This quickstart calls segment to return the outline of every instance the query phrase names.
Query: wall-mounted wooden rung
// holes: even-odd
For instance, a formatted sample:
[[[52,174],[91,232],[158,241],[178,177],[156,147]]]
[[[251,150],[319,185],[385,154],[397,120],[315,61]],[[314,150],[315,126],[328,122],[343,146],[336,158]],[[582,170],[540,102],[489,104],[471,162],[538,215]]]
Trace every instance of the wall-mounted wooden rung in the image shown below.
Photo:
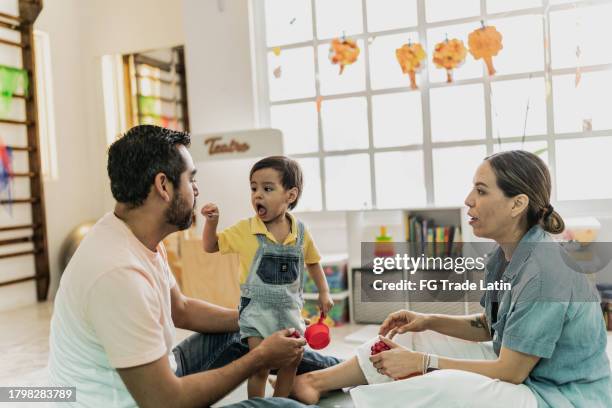
[[[183,118],[179,117],[173,117],[162,115],[149,115],[138,112],[140,113],[138,115],[141,119],[147,117],[158,118],[163,120],[172,121],[176,121],[174,120],[181,122],[183,121]]]
[[[145,98],[155,99],[156,100],[160,100],[164,102],[172,103],[176,103],[179,104],[183,102],[181,99],[167,98],[164,97],[151,95],[152,96],[142,95],[136,95],[139,97],[141,96]]]
[[[145,75],[136,75],[136,78],[142,79],[146,79],[171,85],[180,85],[181,81],[172,81],[151,76]]]
[[[16,42],[0,38],[0,44],[2,44],[20,48],[25,48],[27,47],[23,44]]]
[[[34,147],[30,146],[15,146],[7,145],[6,147],[10,148],[13,151],[25,151],[29,152],[37,150]]]
[[[39,251],[34,250],[30,250],[28,251],[24,251],[12,253],[4,254],[0,254],[0,259],[4,259],[8,258],[24,256],[29,255],[34,255]]]
[[[11,30],[18,31],[19,29],[19,24],[15,23],[12,23],[4,21],[0,21],[0,27],[6,28]]]
[[[26,172],[24,173],[8,173],[9,178],[10,177],[17,178],[32,178],[37,176],[37,173],[31,172]]]
[[[23,199],[12,199],[0,200],[0,204],[21,204],[32,203],[36,203],[40,200],[37,198],[25,198]]]
[[[18,283],[27,282],[27,281],[39,279],[39,277],[35,276],[28,276],[30,277],[25,277],[12,280],[3,282],[0,282],[0,287],[2,286],[6,286]]]
[[[13,15],[6,13],[0,12],[0,18],[16,21],[16,22],[20,23],[22,22],[22,18],[18,16]]]
[[[0,227],[0,232],[13,231],[17,230],[30,229],[35,229],[39,227],[39,225],[37,224],[22,224],[24,225],[19,225],[4,227]]]
[[[10,124],[17,125],[23,125],[30,126],[34,124],[36,122],[32,121],[25,121],[9,119],[0,119],[0,123]]]
[[[8,245],[12,245],[24,243],[33,242],[33,236],[28,236],[24,237],[21,237],[2,240],[0,240],[0,246]]]

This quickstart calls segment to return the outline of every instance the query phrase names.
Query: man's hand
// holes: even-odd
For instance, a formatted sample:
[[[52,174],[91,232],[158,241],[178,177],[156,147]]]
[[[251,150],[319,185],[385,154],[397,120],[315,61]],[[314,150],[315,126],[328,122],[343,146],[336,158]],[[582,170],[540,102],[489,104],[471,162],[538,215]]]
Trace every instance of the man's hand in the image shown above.
[[[428,315],[406,310],[400,310],[389,315],[385,320],[380,327],[379,332],[380,336],[387,336],[392,339],[397,334],[401,334],[409,331],[414,332],[420,332],[428,329],[427,324],[427,317]]]
[[[205,217],[206,221],[209,222],[217,223],[219,219],[219,210],[216,204],[212,203],[208,203],[203,206],[201,210],[201,214]]]
[[[293,329],[284,329],[273,334],[262,341],[253,351],[259,353],[263,367],[270,369],[277,369],[288,365],[297,359],[302,357],[306,343],[304,338],[296,338],[290,337],[295,330]]]

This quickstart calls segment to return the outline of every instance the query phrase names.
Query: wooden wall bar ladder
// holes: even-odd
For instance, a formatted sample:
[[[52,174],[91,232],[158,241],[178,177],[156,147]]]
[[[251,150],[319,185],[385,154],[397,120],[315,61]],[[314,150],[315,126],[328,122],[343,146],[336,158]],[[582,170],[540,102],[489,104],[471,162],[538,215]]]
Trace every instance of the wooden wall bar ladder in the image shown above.
[[[19,197],[9,200],[0,200],[0,204],[9,204],[30,205],[32,222],[28,224],[9,226],[0,226],[0,232],[25,230],[26,234],[19,237],[4,239],[0,239],[0,246],[27,243],[31,242],[34,248],[30,250],[22,250],[0,255],[0,260],[7,258],[26,256],[34,256],[35,271],[34,275],[6,281],[0,281],[0,286],[5,286],[35,280],[36,284],[37,300],[42,301],[47,299],[50,275],[46,228],[44,197],[38,129],[37,93],[36,88],[33,25],[42,8],[42,0],[19,0],[19,17],[0,12],[0,27],[20,32],[22,41],[18,42],[6,40],[0,40],[0,46],[16,47],[21,49],[22,59],[22,68],[27,71],[29,83],[29,95],[12,95],[17,98],[23,98],[25,102],[26,117],[22,120],[0,119],[0,123],[27,127],[27,146],[10,146],[14,152],[28,155],[28,172],[15,173],[11,176],[28,178],[30,187],[30,197]]]

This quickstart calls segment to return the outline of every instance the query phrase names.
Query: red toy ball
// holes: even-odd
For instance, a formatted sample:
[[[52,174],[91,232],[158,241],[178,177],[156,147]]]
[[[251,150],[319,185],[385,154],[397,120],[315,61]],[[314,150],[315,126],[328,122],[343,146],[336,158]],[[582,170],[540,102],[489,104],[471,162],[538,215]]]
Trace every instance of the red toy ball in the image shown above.
[[[387,344],[382,341],[377,341],[371,348],[371,355],[375,355],[380,353],[381,352],[386,351],[391,349]]]

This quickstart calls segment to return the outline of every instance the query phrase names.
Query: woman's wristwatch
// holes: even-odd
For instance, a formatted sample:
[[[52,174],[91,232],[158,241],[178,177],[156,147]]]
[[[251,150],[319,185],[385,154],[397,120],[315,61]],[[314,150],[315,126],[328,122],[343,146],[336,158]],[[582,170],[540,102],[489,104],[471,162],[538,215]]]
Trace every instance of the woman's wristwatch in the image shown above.
[[[429,354],[428,356],[427,363],[426,372],[429,372],[434,371],[439,369],[438,362],[438,356],[433,354]]]

